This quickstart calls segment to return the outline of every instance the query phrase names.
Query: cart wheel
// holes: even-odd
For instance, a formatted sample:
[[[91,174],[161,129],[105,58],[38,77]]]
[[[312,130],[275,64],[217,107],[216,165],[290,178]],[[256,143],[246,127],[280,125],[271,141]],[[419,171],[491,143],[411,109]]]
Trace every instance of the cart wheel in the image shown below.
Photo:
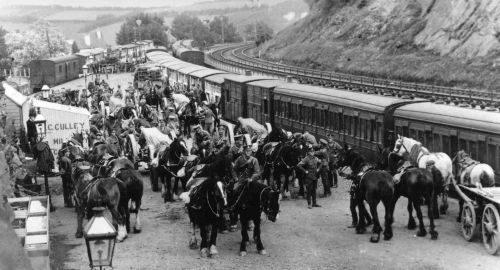
[[[462,232],[463,236],[467,241],[471,241],[473,237],[477,224],[477,222],[475,210],[474,206],[470,203],[465,203],[463,208],[461,220],[462,226]]]
[[[483,243],[489,254],[494,255],[497,253],[500,247],[500,218],[499,213],[496,207],[492,204],[487,204],[484,210],[482,220],[482,233]]]

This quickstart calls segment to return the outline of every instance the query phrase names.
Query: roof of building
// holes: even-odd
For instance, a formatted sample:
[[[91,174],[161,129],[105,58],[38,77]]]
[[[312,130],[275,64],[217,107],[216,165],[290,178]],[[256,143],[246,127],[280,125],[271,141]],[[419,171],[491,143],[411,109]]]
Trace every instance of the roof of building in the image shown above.
[[[21,93],[16,90],[16,89],[6,82],[4,82],[6,81],[2,82],[2,85],[5,90],[5,96],[17,105],[20,106],[21,106],[25,103],[28,98]]]

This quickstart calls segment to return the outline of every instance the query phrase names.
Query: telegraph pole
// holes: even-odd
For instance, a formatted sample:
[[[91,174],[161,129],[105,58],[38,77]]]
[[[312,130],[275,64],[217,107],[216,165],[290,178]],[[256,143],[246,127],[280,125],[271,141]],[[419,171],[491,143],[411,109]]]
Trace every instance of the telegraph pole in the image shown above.
[[[47,42],[48,48],[49,56],[52,57],[51,51],[50,40],[48,32],[48,28],[45,29],[45,30]]]
[[[221,29],[222,39],[222,43],[224,43],[224,19],[223,21],[224,17],[223,16],[219,17],[221,18]]]

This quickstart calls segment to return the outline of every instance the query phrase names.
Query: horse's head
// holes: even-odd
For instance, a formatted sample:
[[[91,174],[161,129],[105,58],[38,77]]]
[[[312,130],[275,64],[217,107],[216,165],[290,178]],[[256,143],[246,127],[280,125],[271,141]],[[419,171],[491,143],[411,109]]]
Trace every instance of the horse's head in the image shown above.
[[[338,152],[337,159],[337,167],[342,168],[342,167],[351,166],[354,160],[354,154],[355,152],[346,144],[344,144],[344,147]]]
[[[260,199],[261,206],[268,219],[273,222],[276,222],[279,216],[280,208],[279,202],[280,200],[280,192],[267,187],[262,192]]]
[[[410,142],[410,139],[405,137],[398,134],[393,151],[395,153],[401,156],[405,153],[408,152],[411,148],[411,146],[409,146]]]
[[[380,169],[390,171],[390,165],[392,164],[389,159],[401,159],[401,157],[395,154],[390,147],[383,148],[377,145],[379,153],[378,151],[377,167]]]

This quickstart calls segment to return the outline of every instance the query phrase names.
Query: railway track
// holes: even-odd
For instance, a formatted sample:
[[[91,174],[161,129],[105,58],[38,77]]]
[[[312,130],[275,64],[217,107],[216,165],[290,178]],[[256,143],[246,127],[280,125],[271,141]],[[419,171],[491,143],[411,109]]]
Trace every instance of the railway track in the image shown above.
[[[240,44],[229,44],[225,46],[218,46],[206,53],[205,62],[214,67],[233,72],[242,73],[246,70],[250,70],[259,74],[268,74],[283,79],[291,77],[295,80],[300,83],[320,85],[327,87],[332,87],[385,95],[401,96],[406,95],[430,99],[433,101],[444,102],[453,102],[457,105],[461,103],[466,105],[474,103],[484,108],[493,106],[500,107],[500,94],[494,91],[490,91],[473,89],[464,89],[421,84],[362,76],[356,76],[342,73],[321,71],[297,67],[268,61],[250,56],[247,52],[255,46],[248,43]]]

